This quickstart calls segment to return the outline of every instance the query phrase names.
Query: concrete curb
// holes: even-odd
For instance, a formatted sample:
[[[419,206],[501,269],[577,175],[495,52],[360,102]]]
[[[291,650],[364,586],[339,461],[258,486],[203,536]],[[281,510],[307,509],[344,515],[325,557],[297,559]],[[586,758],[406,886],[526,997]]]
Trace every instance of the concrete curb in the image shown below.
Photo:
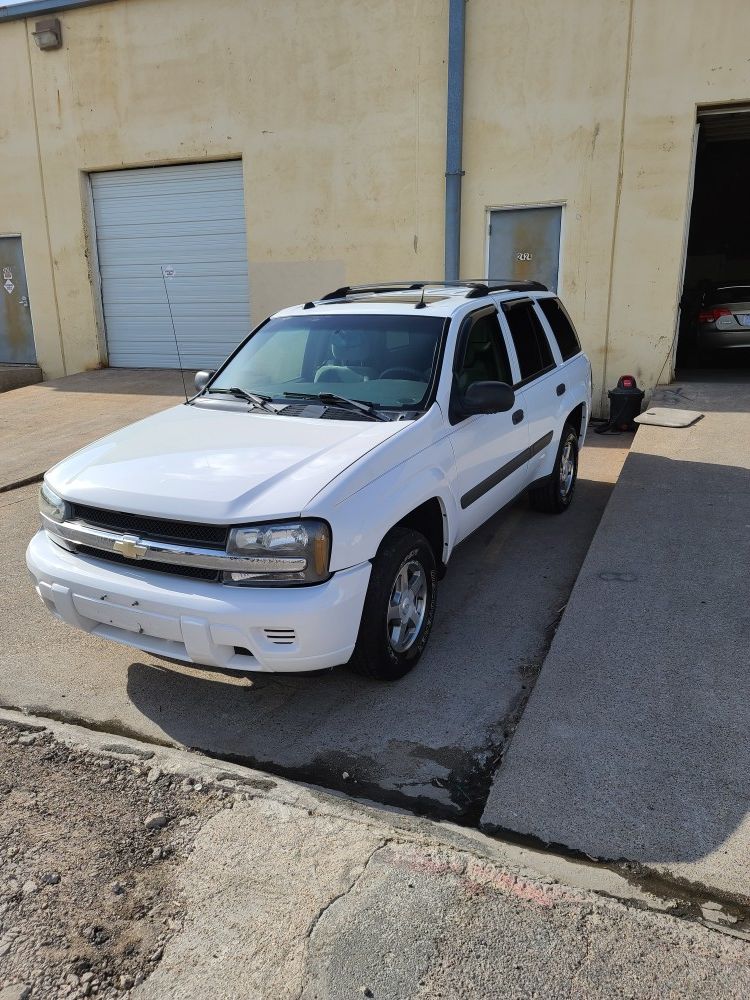
[[[41,482],[44,478],[45,472],[41,472],[25,478],[6,484],[0,484],[0,493],[8,492],[26,486]]]
[[[691,917],[709,928],[750,940],[750,934],[722,924],[722,911],[714,909],[707,920],[697,907],[691,912],[676,892],[674,897],[651,893],[613,869],[594,862],[590,864],[555,854],[496,839],[476,830],[414,816],[400,810],[350,799],[341,794],[279,778],[245,766],[213,760],[191,751],[155,744],[27,714],[0,707],[0,723],[33,732],[49,731],[55,739],[69,747],[100,755],[159,768],[164,773],[211,787],[241,794],[249,799],[264,799],[304,813],[381,831],[385,824],[391,828],[394,841],[441,847],[468,853],[505,868],[518,878],[547,883],[558,883],[576,890],[592,892],[627,904],[653,911]]]

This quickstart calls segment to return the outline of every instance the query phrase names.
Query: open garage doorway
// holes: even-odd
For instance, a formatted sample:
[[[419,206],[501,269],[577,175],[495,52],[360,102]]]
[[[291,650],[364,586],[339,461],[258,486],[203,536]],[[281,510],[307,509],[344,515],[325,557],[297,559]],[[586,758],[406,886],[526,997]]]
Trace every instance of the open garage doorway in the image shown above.
[[[750,160],[750,105],[699,111],[694,183],[681,306],[676,363],[678,373],[693,370],[705,370],[750,373],[750,185],[747,180]]]

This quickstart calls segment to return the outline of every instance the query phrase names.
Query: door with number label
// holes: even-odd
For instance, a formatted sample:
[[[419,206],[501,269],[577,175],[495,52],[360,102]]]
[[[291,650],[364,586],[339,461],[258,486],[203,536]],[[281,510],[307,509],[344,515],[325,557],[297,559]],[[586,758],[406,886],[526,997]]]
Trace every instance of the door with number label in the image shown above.
[[[9,364],[34,364],[36,360],[34,341],[22,249],[20,236],[0,236],[0,363]]]
[[[546,206],[542,207],[492,210],[490,216],[488,269],[488,277],[495,279],[532,280],[541,282],[552,291],[557,291],[559,266],[562,206]]]

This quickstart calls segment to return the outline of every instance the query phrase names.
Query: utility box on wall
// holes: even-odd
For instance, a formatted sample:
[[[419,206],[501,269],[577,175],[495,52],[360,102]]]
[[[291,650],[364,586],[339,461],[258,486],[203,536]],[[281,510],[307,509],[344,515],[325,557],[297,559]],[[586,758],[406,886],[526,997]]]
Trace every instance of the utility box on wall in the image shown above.
[[[497,209],[490,212],[488,254],[488,277],[540,281],[553,291],[558,291],[562,206]]]

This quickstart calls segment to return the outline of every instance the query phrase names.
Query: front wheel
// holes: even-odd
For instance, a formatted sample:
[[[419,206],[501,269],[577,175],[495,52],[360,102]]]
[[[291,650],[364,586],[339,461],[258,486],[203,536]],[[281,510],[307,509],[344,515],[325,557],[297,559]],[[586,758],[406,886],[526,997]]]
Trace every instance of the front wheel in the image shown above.
[[[530,501],[534,509],[551,513],[562,513],[569,507],[572,501],[577,480],[579,444],[577,431],[569,424],[564,427],[553,471],[548,481],[541,486],[530,491]]]
[[[374,560],[356,645],[350,665],[358,674],[386,682],[401,678],[416,665],[427,643],[433,623],[436,604],[437,574],[435,555],[426,538],[420,533],[409,528],[397,527],[390,531],[383,541]]]

